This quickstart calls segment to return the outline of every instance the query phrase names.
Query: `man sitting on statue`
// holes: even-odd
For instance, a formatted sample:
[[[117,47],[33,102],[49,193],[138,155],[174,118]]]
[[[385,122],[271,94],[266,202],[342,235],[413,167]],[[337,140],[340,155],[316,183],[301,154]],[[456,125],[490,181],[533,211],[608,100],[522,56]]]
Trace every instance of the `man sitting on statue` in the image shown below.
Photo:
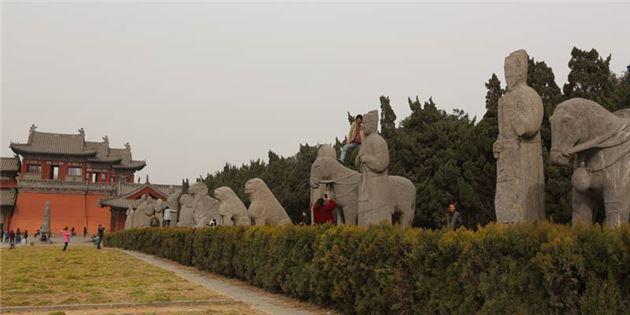
[[[362,127],[363,115],[357,115],[354,121],[351,125],[350,130],[346,138],[346,144],[342,148],[341,154],[339,160],[341,163],[345,163],[345,159],[348,150],[358,148],[361,144],[362,140],[365,136],[363,132]]]

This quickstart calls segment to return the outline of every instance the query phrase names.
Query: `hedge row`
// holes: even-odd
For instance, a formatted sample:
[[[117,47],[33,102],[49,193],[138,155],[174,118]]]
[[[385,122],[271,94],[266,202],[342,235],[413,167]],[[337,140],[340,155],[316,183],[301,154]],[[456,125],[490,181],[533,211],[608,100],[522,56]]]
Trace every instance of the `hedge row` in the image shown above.
[[[601,228],[576,228],[547,224],[502,226],[492,224],[478,230],[436,231],[380,226],[368,228],[349,226],[222,227],[198,229],[177,228],[135,229],[113,233],[106,237],[106,245],[141,251],[167,258],[208,271],[244,280],[256,286],[323,305],[337,308],[345,313],[448,314],[493,313],[540,314],[568,313],[605,314],[629,312],[630,306],[630,225],[615,229]]]

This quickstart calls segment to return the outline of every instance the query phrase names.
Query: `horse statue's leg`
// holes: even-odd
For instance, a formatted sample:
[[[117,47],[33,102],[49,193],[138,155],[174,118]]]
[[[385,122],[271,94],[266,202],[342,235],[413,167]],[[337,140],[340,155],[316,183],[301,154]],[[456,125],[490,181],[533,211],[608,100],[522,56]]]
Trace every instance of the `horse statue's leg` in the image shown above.
[[[415,213],[416,190],[413,182],[406,178],[398,176],[390,176],[390,182],[392,194],[392,202],[394,202],[394,209],[399,215],[399,223],[402,228],[411,226]]]
[[[572,225],[592,225],[593,217],[593,211],[597,208],[597,204],[593,197],[587,195],[579,192],[574,189],[572,191],[572,204],[573,208],[572,217]]]

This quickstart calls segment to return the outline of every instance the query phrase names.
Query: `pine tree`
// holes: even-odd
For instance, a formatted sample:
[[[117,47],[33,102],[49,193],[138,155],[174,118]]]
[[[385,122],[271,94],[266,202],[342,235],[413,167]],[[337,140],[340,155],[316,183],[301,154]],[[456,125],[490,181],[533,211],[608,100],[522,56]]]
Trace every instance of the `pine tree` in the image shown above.
[[[379,96],[380,106],[380,119],[381,133],[385,139],[390,138],[393,134],[396,128],[395,124],[396,116],[390,104],[390,98],[383,95]]]
[[[577,97],[579,97],[595,101],[608,108],[612,105],[606,102],[611,95],[613,88],[613,76],[609,68],[611,57],[610,55],[604,60],[594,48],[589,51],[581,50],[575,47],[571,50],[571,58],[568,64],[571,70],[568,76],[568,82],[564,85],[563,90],[564,95],[567,99]]]

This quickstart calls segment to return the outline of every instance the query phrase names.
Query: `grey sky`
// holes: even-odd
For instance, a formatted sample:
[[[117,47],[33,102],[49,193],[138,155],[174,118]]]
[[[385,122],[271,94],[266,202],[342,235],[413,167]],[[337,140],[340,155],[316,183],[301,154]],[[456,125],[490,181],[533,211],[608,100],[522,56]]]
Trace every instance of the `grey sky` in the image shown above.
[[[2,8],[2,156],[10,155],[9,141],[25,142],[29,126],[34,123],[43,131],[75,133],[82,126],[89,140],[99,140],[107,134],[113,147],[130,141],[135,159],[147,159],[148,165],[139,175],[149,174],[153,182],[175,183],[220,169],[227,162],[237,165],[259,157],[266,159],[268,149],[285,156],[297,152],[299,143],[330,143],[347,132],[346,110],[355,113],[377,108],[379,94],[389,95],[398,118],[409,115],[407,97],[433,98],[447,112],[457,107],[479,117],[484,113],[485,83],[493,72],[502,77],[503,58],[513,50],[524,48],[537,60],[545,60],[554,70],[558,84],[565,83],[570,50],[574,45],[584,49],[596,48],[603,55],[612,54],[612,70],[620,74],[630,62],[630,45],[627,24],[629,4],[441,4],[324,4],[171,4],[165,3],[35,4],[3,3]]]

